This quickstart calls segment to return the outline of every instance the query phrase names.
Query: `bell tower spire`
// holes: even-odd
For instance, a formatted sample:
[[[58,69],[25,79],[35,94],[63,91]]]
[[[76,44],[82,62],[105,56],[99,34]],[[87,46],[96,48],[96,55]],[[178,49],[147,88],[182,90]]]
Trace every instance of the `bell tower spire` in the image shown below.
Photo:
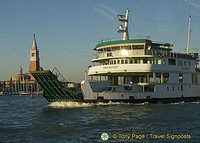
[[[23,74],[23,71],[21,65],[19,69],[19,74]]]
[[[33,39],[32,46],[32,50],[37,50],[37,46],[35,36],[35,34],[33,34]]]
[[[33,34],[32,48],[30,52],[30,60],[29,73],[32,72],[39,71],[40,70],[40,66],[39,61],[40,61],[39,56],[39,52],[36,42],[35,34]]]

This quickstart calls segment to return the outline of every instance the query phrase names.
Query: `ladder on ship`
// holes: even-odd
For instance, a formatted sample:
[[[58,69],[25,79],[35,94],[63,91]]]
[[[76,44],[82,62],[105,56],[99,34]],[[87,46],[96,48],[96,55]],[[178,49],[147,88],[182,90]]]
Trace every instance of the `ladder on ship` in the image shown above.
[[[65,79],[59,71],[55,68],[54,69],[52,72],[50,70],[40,71],[33,72],[31,73],[32,75],[38,83],[43,89],[43,97],[47,99],[49,101],[47,102],[65,101],[78,102],[82,102],[81,98],[79,97],[78,93],[66,87],[66,86],[62,84],[67,82],[66,81]]]

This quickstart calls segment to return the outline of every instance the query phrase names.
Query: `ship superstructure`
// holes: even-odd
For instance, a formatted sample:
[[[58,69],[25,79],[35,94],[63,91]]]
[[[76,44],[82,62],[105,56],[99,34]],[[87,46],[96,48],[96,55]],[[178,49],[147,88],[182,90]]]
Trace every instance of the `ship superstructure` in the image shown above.
[[[190,97],[200,97],[200,85],[197,83],[200,82],[200,75],[197,68],[198,60],[198,53],[178,53],[172,52],[173,45],[168,43],[164,43],[152,42],[149,38],[129,39],[128,30],[128,16],[130,12],[127,8],[126,15],[118,15],[118,20],[124,23],[124,28],[121,24],[118,31],[123,33],[123,40],[107,41],[102,41],[97,44],[95,48],[96,55],[92,60],[93,66],[89,68],[88,74],[89,78],[82,82],[82,88],[84,99],[88,101],[98,100],[107,101],[133,101],[145,100],[172,99],[177,100]]]

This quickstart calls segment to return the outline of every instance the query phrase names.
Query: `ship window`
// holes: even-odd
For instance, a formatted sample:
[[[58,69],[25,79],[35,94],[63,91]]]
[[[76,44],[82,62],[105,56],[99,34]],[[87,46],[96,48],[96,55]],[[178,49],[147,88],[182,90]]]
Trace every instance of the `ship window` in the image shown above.
[[[163,82],[166,83],[168,82],[169,78],[169,73],[163,73]]]
[[[135,64],[139,64],[140,62],[139,58],[138,60],[137,58],[135,61]]]
[[[158,64],[158,59],[156,59],[156,63],[154,64]]]
[[[124,64],[124,60],[121,60],[121,64]]]
[[[135,64],[137,64],[137,60],[135,60]]]
[[[192,74],[192,83],[194,84],[198,84],[197,74]]]
[[[120,64],[120,60],[117,60],[117,64]]]
[[[186,61],[184,61],[184,66],[186,66]]]
[[[152,64],[153,64],[153,60],[151,59],[149,59],[149,63]]]
[[[114,60],[114,64],[116,64],[116,60]]]
[[[125,60],[125,64],[128,64],[128,60]]]
[[[146,85],[148,86],[144,86],[144,92],[154,92],[154,86],[152,85]]]
[[[131,64],[133,64],[133,60],[131,58],[130,63]]]
[[[143,62],[143,64],[147,64],[147,59],[144,59]]]
[[[134,49],[144,49],[144,46],[140,45],[138,46],[133,46]]]
[[[169,87],[167,85],[167,91],[169,91]]]
[[[172,88],[173,92],[175,89],[173,85]]]
[[[168,59],[168,64],[171,65],[176,65],[176,60],[174,59]]]
[[[189,67],[191,63],[189,61]]]
[[[181,85],[181,91],[183,91],[183,85]]]
[[[35,53],[32,53],[32,57],[34,57]]]
[[[108,52],[110,52],[112,50],[109,48],[104,49]]]
[[[161,73],[155,73],[156,77],[156,83],[161,83]]]
[[[112,47],[112,50],[115,51],[120,50],[120,47]]]
[[[110,53],[109,51],[107,54],[107,57],[111,57],[112,55],[111,51]]]
[[[131,46],[121,46],[121,49],[130,50],[131,48]]]

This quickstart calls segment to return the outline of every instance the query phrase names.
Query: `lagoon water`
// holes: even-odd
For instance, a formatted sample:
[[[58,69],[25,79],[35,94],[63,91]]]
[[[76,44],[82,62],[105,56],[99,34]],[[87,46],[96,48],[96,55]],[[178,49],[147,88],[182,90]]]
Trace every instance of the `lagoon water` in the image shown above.
[[[44,142],[50,143],[81,142],[85,143],[96,142],[168,142],[200,142],[200,102],[165,104],[150,104],[146,103],[136,104],[111,103],[105,104],[78,104],[62,102],[60,103],[49,103],[41,96],[37,96],[34,98],[30,98],[30,96],[19,96],[0,96],[0,142],[4,143],[39,143],[37,142],[46,143]],[[105,141],[101,139],[101,133],[107,133],[109,138]]]

